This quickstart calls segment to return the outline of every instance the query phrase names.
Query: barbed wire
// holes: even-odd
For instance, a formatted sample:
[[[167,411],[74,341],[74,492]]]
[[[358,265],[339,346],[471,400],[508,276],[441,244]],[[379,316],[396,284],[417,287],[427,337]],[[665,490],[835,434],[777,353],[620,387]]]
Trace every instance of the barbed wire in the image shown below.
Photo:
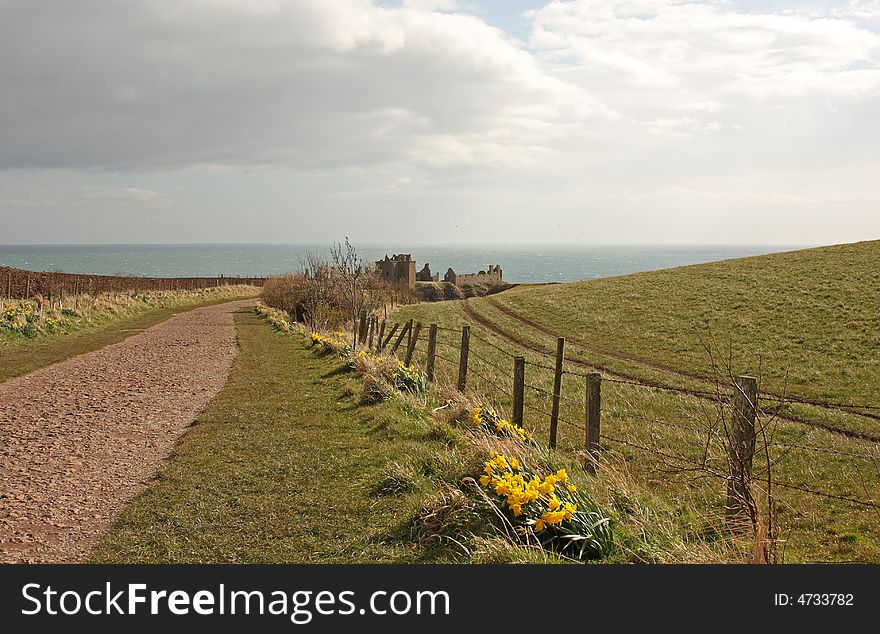
[[[653,448],[648,447],[629,441],[613,437],[606,434],[603,434],[600,441],[607,440],[635,448],[652,454],[661,456],[667,459],[678,461],[693,467],[703,467],[703,464],[681,456],[674,456]]]
[[[870,461],[880,461],[880,455],[874,456],[863,454],[852,453],[839,450],[808,445],[803,445],[795,443],[771,442],[768,445],[789,448],[795,448],[802,449],[819,453],[824,453],[837,455]]]
[[[537,386],[533,384],[528,383],[524,383],[524,387],[532,390],[537,393],[546,395],[551,398],[555,397],[554,393],[549,390],[544,389]]]
[[[536,407],[524,401],[523,405],[525,409],[529,409],[549,418],[551,415],[551,413]]]
[[[555,373],[555,367],[542,364],[525,359],[524,361],[525,365],[547,370]]]
[[[585,425],[573,422],[562,417],[558,417],[558,421],[564,424],[578,429],[585,432],[588,430]]]
[[[481,355],[471,350],[469,352],[469,356],[476,359],[481,362],[485,364],[506,375],[513,372],[508,368],[504,368],[493,362],[487,359]]]
[[[507,389],[499,387],[493,380],[478,372],[472,369],[472,373],[479,378],[480,378],[491,386],[496,390],[501,393],[512,397],[513,395],[511,391]]]
[[[722,394],[622,378],[603,376],[604,381],[708,398],[713,401],[729,404]],[[673,454],[604,433],[601,440],[619,444],[660,457],[677,465],[704,468],[705,465],[683,456]],[[789,402],[826,407],[837,408],[849,414],[860,414],[849,410],[856,409],[875,410],[880,406],[814,401],[796,396],[783,397],[761,392],[758,398],[782,404]],[[829,499],[833,499],[871,508],[880,508],[875,502],[826,492],[796,483],[772,480],[772,484],[779,487]],[[880,461],[880,456],[855,453],[834,449],[796,443],[770,442],[766,446],[802,450],[874,462]],[[702,429],[657,418],[618,410],[609,410],[606,415],[621,418],[640,420],[666,427],[698,434],[714,433],[712,429]],[[471,366],[473,374],[502,395],[513,396],[511,391],[500,386],[491,378]],[[524,387],[550,398],[559,397],[562,402],[584,404],[527,382]],[[509,371],[472,349],[470,353],[475,360],[504,374]],[[472,337],[509,357],[516,356],[473,332]],[[562,417],[557,417],[558,423],[586,432],[586,426]],[[427,341],[422,338],[415,340],[414,352],[426,353]],[[551,419],[551,413],[525,402],[523,407]],[[527,360],[526,365],[555,372],[557,368]],[[459,362],[443,355],[435,350],[435,357],[456,367]],[[437,346],[459,351],[460,347],[437,338]],[[564,369],[565,374],[587,378],[588,374]],[[438,326],[438,330],[457,333],[454,329]],[[764,410],[759,411],[764,415],[773,414]],[[407,324],[397,324],[399,328]]]
[[[795,403],[835,409],[847,410],[852,409],[880,410],[880,405],[871,405],[844,403],[807,398],[794,395],[786,396],[781,396],[761,391],[759,394],[759,399],[783,403]],[[860,412],[850,412],[857,414]]]
[[[608,415],[616,417],[634,419],[657,424],[668,427],[691,432],[703,435],[708,434],[718,434],[717,430],[707,429],[702,429],[678,423],[674,423],[660,419],[632,413],[615,410],[609,410]]]
[[[771,480],[771,484],[779,487],[791,489],[818,496],[844,501],[877,509],[880,509],[880,505],[872,501],[867,501],[829,493],[804,486],[775,480]]]
[[[553,392],[529,383],[524,383],[524,387],[530,389],[536,393],[545,395],[551,399],[552,399],[558,396],[561,402],[564,402],[573,404],[579,408],[584,409],[585,407],[585,403],[579,400],[573,399],[561,394],[558,395]]]
[[[812,399],[795,395],[781,396],[766,392],[760,392],[761,399],[782,403],[796,403],[828,408],[835,408],[849,414],[873,417],[875,415],[855,410],[880,410],[880,405],[870,404],[845,403]],[[701,397],[718,402],[726,400],[723,394],[679,386],[670,385],[655,381],[645,381],[636,379],[603,375],[603,380],[609,382],[649,388]],[[517,356],[485,338],[472,332],[470,336],[509,357]],[[529,360],[525,360],[526,365],[555,372],[555,367]],[[583,378],[589,378],[587,373],[565,368],[562,373]],[[459,332],[439,325],[438,328],[451,332]],[[544,349],[542,354],[552,354],[552,351]],[[570,361],[577,363],[582,361],[571,357]]]
[[[446,357],[445,356],[435,352],[435,357],[440,359],[450,364],[451,365],[457,366],[459,362],[458,360],[452,360]]]
[[[491,342],[487,339],[481,336],[476,334],[472,331],[470,335],[471,338],[491,347],[496,350],[508,357],[513,358],[517,356],[495,344]]]
[[[459,347],[453,344],[439,340],[437,342],[438,347],[444,347],[449,349],[456,353],[460,353]]]
[[[723,394],[678,386],[673,386],[657,382],[614,377],[603,375],[602,380],[612,383],[629,385],[633,386],[650,388],[658,390],[690,395],[716,400],[723,398]]]

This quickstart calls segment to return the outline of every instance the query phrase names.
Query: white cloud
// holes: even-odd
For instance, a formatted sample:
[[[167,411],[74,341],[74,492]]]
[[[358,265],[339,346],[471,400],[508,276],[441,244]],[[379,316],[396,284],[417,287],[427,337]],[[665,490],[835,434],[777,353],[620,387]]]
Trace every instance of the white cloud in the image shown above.
[[[534,13],[535,31],[531,42],[545,60],[567,70],[576,67],[578,72],[568,72],[565,77],[578,79],[578,83],[645,95],[650,88],[658,106],[680,109],[685,103],[696,101],[723,103],[734,99],[765,100],[814,95],[870,96],[880,94],[880,35],[841,14],[819,16],[806,12],[738,11],[738,3],[686,2],[679,0],[596,0],[592,1],[554,2]]]

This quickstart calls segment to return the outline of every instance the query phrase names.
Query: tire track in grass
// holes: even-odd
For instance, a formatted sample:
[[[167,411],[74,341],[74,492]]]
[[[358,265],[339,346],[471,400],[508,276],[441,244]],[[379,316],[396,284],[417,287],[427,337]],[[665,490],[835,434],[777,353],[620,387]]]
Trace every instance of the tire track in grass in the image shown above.
[[[705,382],[711,384],[714,380],[711,375],[686,370],[646,358],[602,347],[573,336],[566,336],[568,341],[588,350],[610,357],[646,366],[683,377]],[[768,390],[762,390],[763,394],[783,401],[804,404],[823,409],[841,411],[846,413],[876,420],[880,420],[880,414],[869,412],[861,411],[858,405],[838,404],[812,399],[797,395],[786,395]],[[563,335],[528,318],[500,303],[495,297],[486,297],[485,301],[504,314],[532,328],[557,339]]]
[[[566,355],[565,359],[567,363],[588,369],[598,370],[612,376],[637,383],[642,385],[684,394],[715,403],[720,401],[720,397],[708,396],[706,392],[669,384],[664,382],[646,378],[612,369],[606,365],[588,361],[582,358],[575,356]],[[547,350],[540,346],[527,342],[504,330],[487,318],[475,312],[469,304],[469,300],[463,300],[461,304],[463,312],[471,319],[501,338],[513,344],[541,355],[549,359],[555,359],[555,353]],[[880,435],[843,428],[791,414],[774,413],[778,419],[822,429],[835,434],[876,443],[880,443]]]

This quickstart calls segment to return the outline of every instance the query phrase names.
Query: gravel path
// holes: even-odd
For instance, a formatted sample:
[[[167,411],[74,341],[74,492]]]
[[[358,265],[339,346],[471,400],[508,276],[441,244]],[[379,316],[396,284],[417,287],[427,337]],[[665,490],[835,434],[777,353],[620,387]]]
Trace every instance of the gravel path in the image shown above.
[[[237,350],[233,312],[255,303],[251,299],[187,311],[118,343],[0,384],[0,562],[81,562],[128,501],[141,491],[171,450],[180,435],[224,384]]]

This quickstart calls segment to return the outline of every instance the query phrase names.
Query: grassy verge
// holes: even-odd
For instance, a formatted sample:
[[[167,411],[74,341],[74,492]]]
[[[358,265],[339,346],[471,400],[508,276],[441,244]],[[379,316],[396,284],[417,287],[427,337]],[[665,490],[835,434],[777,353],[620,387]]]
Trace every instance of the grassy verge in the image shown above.
[[[409,561],[420,558],[415,545],[409,538],[406,520],[416,512],[422,496],[416,491],[404,496],[384,497],[369,493],[393,461],[409,461],[428,454],[424,422],[407,414],[391,402],[361,409],[357,406],[358,382],[339,360],[318,357],[304,348],[301,338],[274,332],[251,312],[236,315],[241,350],[227,384],[181,440],[172,457],[149,488],[131,504],[93,554],[93,561],[186,562],[332,562]]]
[[[562,560],[543,550],[507,538],[488,504],[475,492],[474,481],[481,473],[490,449],[503,450],[547,471],[566,467],[579,488],[596,496],[612,515],[616,547],[607,561],[719,561],[726,545],[714,546],[682,521],[677,510],[656,502],[632,486],[624,474],[610,470],[599,480],[580,471],[576,460],[471,430],[457,423],[454,411],[468,420],[468,407],[446,401],[442,387],[422,395],[388,394],[389,385],[378,386],[373,375],[360,376],[334,354],[320,354],[297,332],[288,333],[281,322],[274,328],[251,312],[236,315],[240,347],[229,381],[180,442],[151,485],[130,504],[91,555],[94,562],[556,562]],[[430,416],[432,408],[446,402],[443,419]],[[366,398],[377,390],[386,392],[383,398]]]
[[[18,334],[0,336],[0,381],[25,374],[72,357],[118,342],[136,333],[165,320],[182,311],[255,296],[256,292],[251,287],[243,288],[228,287],[219,289],[208,289],[194,293],[171,294],[161,302],[147,303],[140,301],[119,302],[112,310],[96,311],[85,319],[70,318],[68,327],[51,334],[42,334],[36,338],[30,339]]]

